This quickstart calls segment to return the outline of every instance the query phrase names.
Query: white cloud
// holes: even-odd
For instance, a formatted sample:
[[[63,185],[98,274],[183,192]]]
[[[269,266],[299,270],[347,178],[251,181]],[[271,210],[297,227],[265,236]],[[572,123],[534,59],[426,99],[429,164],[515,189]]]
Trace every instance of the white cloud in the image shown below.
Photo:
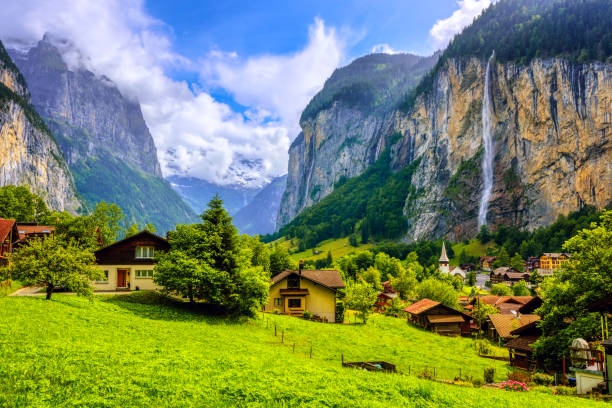
[[[288,56],[270,55],[244,58],[233,53],[212,51],[200,61],[190,61],[172,50],[172,30],[162,22],[147,15],[142,0],[54,0],[31,0],[19,2],[5,2],[0,17],[0,38],[10,46],[28,47],[34,44],[48,31],[57,37],[69,39],[82,55],[75,55],[73,50],[65,49],[64,58],[71,64],[82,63],[96,73],[105,75],[115,82],[123,93],[139,100],[146,121],[155,140],[162,169],[166,176],[174,174],[193,176],[221,184],[233,183],[248,179],[251,185],[261,184],[264,180],[287,171],[287,152],[290,142],[297,134],[299,113],[341,60],[344,46],[333,29],[326,28],[323,21],[316,20],[309,30],[309,40],[304,49]],[[200,72],[205,86],[221,86],[232,94],[238,102],[248,107],[246,114],[234,113],[229,106],[216,101],[198,86],[173,80],[165,74],[166,69],[175,67]]]
[[[436,50],[446,47],[455,34],[459,33],[463,28],[471,23],[475,17],[479,15],[482,11],[493,2],[490,0],[457,0],[459,9],[453,12],[451,16],[445,19],[438,20],[430,30],[430,36]]]
[[[403,52],[404,51],[399,51],[392,48],[389,44],[385,43],[381,43],[383,44],[378,44],[374,46],[371,50],[371,53],[377,53],[394,54],[398,54]]]

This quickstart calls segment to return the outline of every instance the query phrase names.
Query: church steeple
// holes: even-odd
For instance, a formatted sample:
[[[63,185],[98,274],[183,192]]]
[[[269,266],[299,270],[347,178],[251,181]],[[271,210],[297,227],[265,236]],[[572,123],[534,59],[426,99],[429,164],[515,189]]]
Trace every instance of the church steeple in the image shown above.
[[[449,274],[449,260],[447,255],[444,240],[443,242],[441,254],[439,261],[439,268],[440,272],[445,274]]]

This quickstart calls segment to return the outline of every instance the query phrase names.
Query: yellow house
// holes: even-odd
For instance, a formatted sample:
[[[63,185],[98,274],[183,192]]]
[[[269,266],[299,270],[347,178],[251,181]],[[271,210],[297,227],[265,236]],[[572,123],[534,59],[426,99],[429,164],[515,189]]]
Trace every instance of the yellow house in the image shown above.
[[[571,254],[567,253],[544,253],[540,258],[540,263],[539,268],[543,270],[555,270],[557,269],[569,260]]]
[[[134,235],[114,243],[95,252],[96,262],[98,268],[103,271],[103,279],[93,282],[94,289],[100,291],[133,290],[152,290],[160,288],[153,282],[154,256],[157,251],[165,251],[169,249],[169,244],[167,240],[148,231],[142,231]]]
[[[321,317],[324,321],[335,322],[336,301],[337,290],[346,287],[338,270],[300,270],[285,270],[271,279],[268,302],[263,309],[271,313],[278,309],[279,313],[295,316],[300,316],[306,311]]]

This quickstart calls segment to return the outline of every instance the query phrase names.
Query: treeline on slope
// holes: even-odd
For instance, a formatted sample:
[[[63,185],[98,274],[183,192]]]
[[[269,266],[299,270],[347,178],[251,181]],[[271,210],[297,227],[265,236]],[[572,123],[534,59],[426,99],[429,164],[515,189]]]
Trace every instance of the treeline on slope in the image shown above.
[[[76,163],[72,168],[76,186],[88,206],[93,207],[99,202],[104,201],[104,197],[114,197],[114,201],[125,213],[125,227],[135,223],[141,224],[152,223],[163,233],[173,228],[177,224],[195,222],[195,215],[189,206],[183,202],[167,181],[150,174],[131,167],[109,154],[103,154],[98,157],[91,156]],[[143,206],[142,200],[146,200],[147,204]]]
[[[324,88],[314,96],[302,113],[300,121],[314,118],[319,111],[329,108],[334,102],[339,101],[350,107],[364,111],[370,111],[379,112],[394,106],[406,92],[417,84],[420,79],[433,65],[437,58],[438,54],[428,57],[422,57],[410,54],[372,54],[360,58],[345,67],[337,69],[326,82]]]
[[[495,60],[502,62],[514,61],[520,64],[526,64],[535,58],[561,57],[576,62],[607,61],[612,55],[612,3],[608,0],[500,0],[489,7],[467,27],[451,41],[434,67],[407,97],[399,107],[406,112],[412,107],[417,96],[431,91],[436,74],[448,60],[453,58],[464,59],[476,57],[486,61],[495,49]]]
[[[343,237],[360,232],[362,242],[367,242],[370,237],[376,239],[391,239],[400,237],[406,230],[407,222],[402,210],[406,199],[411,194],[416,194],[411,184],[412,176],[419,164],[419,160],[394,173],[390,167],[390,153],[387,148],[378,160],[361,175],[347,180],[343,179],[336,184],[334,191],[319,202],[301,212],[299,215],[277,232],[263,237],[263,242],[270,242],[283,236],[299,239],[300,250],[312,248],[322,241],[331,238]]]
[[[25,79],[22,74],[18,68],[14,63],[8,54],[1,40],[0,42],[0,64],[1,62],[0,69],[2,65],[7,69],[15,73],[19,85],[26,87],[26,83]]]

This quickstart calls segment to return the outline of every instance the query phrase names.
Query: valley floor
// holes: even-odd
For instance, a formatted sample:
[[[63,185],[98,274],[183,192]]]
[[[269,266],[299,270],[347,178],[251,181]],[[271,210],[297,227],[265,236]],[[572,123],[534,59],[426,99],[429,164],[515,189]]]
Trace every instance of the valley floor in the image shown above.
[[[550,395],[544,392],[513,393],[496,389],[464,387],[424,380],[411,375],[427,366],[437,368],[437,376],[444,378],[459,375],[481,377],[484,367],[495,366],[500,380],[507,370],[502,362],[478,358],[470,339],[446,338],[411,327],[403,320],[374,315],[366,325],[338,325],[309,322],[300,319],[266,314],[255,319],[232,322],[221,318],[207,317],[182,305],[174,304],[151,293],[139,293],[128,296],[96,296],[93,302],[75,296],[55,295],[51,302],[39,297],[5,297],[0,299],[0,407],[53,407],[72,406],[105,407],[277,406],[448,407],[524,407],[540,405],[548,407],[607,406],[596,401]],[[340,367],[342,353],[346,360],[385,360],[396,364],[402,374],[373,373]]]

